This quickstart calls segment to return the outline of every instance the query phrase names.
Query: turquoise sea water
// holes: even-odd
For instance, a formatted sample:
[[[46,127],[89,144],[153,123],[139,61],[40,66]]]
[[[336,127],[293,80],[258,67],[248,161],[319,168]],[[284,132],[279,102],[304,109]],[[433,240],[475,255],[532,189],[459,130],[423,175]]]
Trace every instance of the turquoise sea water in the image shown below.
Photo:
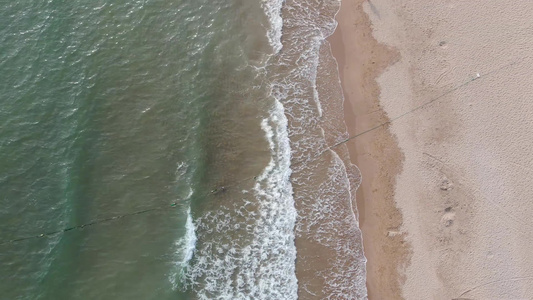
[[[332,210],[327,201],[350,201],[349,197],[315,194],[313,189],[350,191],[347,170],[328,160],[317,165],[304,163],[327,147],[320,121],[323,114],[316,86],[320,46],[334,26],[333,16],[339,1],[319,5],[313,1],[251,0],[36,1],[20,0],[3,3],[0,13],[0,299],[296,299],[300,289],[313,290],[297,275],[295,237],[315,239],[325,247],[320,238],[340,229],[336,224],[314,228],[309,220],[326,220],[327,214],[317,218],[318,206]],[[318,272],[314,275],[328,278],[313,288],[334,297],[332,286],[351,300],[347,288],[365,294],[360,282],[364,260],[360,260],[360,245],[345,244],[355,250],[354,272],[349,267]],[[338,185],[330,173],[308,181],[317,166],[339,175]],[[344,126],[330,141],[346,138]],[[297,202],[314,209],[297,211]],[[331,251],[343,250],[338,241]],[[322,298],[300,294],[301,299]]]

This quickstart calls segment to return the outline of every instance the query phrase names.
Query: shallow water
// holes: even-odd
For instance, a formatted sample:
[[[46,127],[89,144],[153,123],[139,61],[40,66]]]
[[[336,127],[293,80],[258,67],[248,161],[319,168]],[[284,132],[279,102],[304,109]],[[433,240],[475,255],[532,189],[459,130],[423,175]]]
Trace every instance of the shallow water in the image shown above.
[[[0,87],[1,93],[0,122],[0,293],[7,299],[277,299],[314,298],[302,292],[303,288],[331,297],[353,298],[364,293],[364,283],[358,286],[365,257],[361,257],[357,225],[349,205],[359,173],[341,156],[329,152],[318,160],[315,155],[345,136],[344,124],[327,122],[342,106],[342,97],[321,88],[316,79],[329,72],[337,83],[335,63],[324,47],[324,38],[332,33],[338,2],[262,0],[200,1],[40,1],[17,0],[6,4],[0,12]],[[320,248],[337,252],[343,266],[321,262],[320,267],[305,271],[294,261],[304,261],[302,254]],[[9,240],[32,236],[91,223],[65,232],[14,242]],[[351,233],[336,240],[335,247],[324,237],[348,228]],[[341,222],[328,214],[335,207],[344,211]],[[311,240],[311,247],[297,248],[299,240]],[[306,277],[322,278],[315,284],[307,284]],[[321,61],[326,62],[324,71],[317,72]],[[132,214],[105,222],[97,220]]]

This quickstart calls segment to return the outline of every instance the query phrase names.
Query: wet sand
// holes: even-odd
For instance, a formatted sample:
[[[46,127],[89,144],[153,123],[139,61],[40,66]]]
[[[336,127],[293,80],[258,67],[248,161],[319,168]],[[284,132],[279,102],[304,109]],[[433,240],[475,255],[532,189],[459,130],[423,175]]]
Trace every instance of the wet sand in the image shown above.
[[[357,195],[367,263],[369,299],[533,299],[533,255],[530,246],[533,239],[533,190],[530,183],[533,179],[533,102],[531,50],[533,46],[533,2],[522,0],[507,4],[495,0],[475,1],[371,0],[344,0],[338,16],[339,26],[336,35],[331,39],[341,74],[345,97],[345,117],[352,136],[387,121],[387,116],[392,122],[359,137],[349,143],[351,160],[361,168],[363,183]]]
[[[401,277],[397,267],[405,264],[409,249],[399,229],[402,223],[401,215],[395,206],[393,196],[395,177],[401,169],[402,155],[395,139],[390,133],[387,126],[383,126],[358,137],[347,143],[352,163],[356,164],[361,171],[363,179],[356,195],[360,226],[363,233],[363,241],[367,263],[367,288],[370,299],[398,299]],[[398,60],[398,54],[392,49],[379,43],[372,37],[370,21],[363,9],[362,0],[343,0],[341,8],[336,18],[339,24],[335,33],[330,39],[333,53],[337,60],[345,99],[344,109],[345,119],[350,135],[354,136],[369,129],[389,121],[379,102],[379,88],[375,79],[390,64]]]

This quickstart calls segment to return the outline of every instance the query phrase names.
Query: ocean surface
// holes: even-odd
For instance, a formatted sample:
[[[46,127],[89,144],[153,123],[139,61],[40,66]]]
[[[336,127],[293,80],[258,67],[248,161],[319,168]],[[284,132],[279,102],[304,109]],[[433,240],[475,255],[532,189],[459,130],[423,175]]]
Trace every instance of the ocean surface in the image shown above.
[[[365,265],[354,197],[361,178],[357,168],[349,162],[345,146],[329,147],[347,138],[342,112],[342,97],[336,64],[326,39],[335,29],[334,17],[341,3],[337,0],[230,0],[44,1],[16,0],[3,3],[0,13],[0,299],[366,299]]]

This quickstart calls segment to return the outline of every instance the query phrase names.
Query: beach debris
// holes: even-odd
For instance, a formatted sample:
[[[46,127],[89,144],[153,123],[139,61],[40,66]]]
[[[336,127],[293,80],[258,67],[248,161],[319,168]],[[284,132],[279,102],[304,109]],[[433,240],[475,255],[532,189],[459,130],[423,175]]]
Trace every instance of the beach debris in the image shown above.
[[[225,192],[226,190],[226,189],[223,185],[222,187],[216,188],[211,191],[212,194],[217,194],[221,192]]]
[[[480,78],[481,77],[480,73],[476,73],[476,78]]]
[[[394,237],[399,236],[403,233],[400,231],[395,230],[391,230],[387,232],[387,237]]]

